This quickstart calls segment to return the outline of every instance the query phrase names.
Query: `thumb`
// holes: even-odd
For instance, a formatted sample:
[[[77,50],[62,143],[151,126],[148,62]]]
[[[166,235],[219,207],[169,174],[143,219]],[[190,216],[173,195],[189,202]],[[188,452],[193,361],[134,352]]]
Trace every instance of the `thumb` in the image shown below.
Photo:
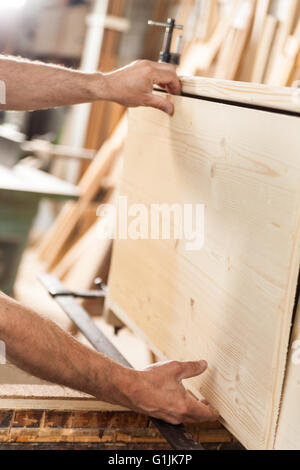
[[[207,362],[203,360],[199,361],[190,361],[182,362],[181,365],[181,369],[179,373],[177,374],[177,378],[179,381],[193,377],[200,375],[207,369]]]
[[[149,106],[160,110],[170,115],[171,117],[174,113],[174,105],[166,98],[157,95],[151,94],[149,100],[147,104]]]

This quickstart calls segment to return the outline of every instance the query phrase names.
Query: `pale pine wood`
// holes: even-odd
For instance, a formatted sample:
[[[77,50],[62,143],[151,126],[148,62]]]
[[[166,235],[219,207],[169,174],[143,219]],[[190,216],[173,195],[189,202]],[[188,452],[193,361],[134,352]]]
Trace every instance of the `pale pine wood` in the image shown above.
[[[184,93],[205,97],[231,101],[260,106],[296,112],[300,112],[300,103],[299,94],[295,88],[290,87],[270,86],[262,84],[249,83],[217,79],[213,79],[198,77],[181,77],[182,81],[182,89]]]
[[[271,85],[274,83],[274,79],[280,58],[287,39],[290,34],[291,34],[293,26],[295,22],[295,18],[298,11],[299,5],[299,0],[284,0],[283,5],[285,5],[286,13],[284,21],[281,21],[275,37],[274,43],[270,57],[268,71],[266,79],[266,83]]]
[[[242,60],[241,69],[237,78],[239,80],[248,81],[252,70],[257,52],[257,48],[260,42],[264,27],[265,21],[266,16],[268,12],[270,4],[270,0],[257,0],[256,5],[253,26],[248,43],[244,56]]]
[[[240,5],[241,10],[236,12],[235,18],[230,29],[219,54],[216,71],[216,76],[222,79],[232,80],[235,79],[240,64],[252,23],[255,6],[255,2],[252,0],[243,0]],[[244,10],[245,6],[248,9],[246,17]]]
[[[288,84],[290,76],[295,65],[296,61],[300,48],[300,38],[293,36],[289,36],[287,39],[286,45],[283,51],[277,59],[274,65],[274,69],[270,78],[269,83],[276,86],[285,86]]]
[[[139,240],[124,240],[115,242],[109,289],[111,302],[117,306],[115,312],[147,338],[157,356],[170,359],[208,359],[209,370],[201,377],[187,382],[193,393],[204,395],[220,412],[228,429],[249,449],[272,449],[274,442],[299,265],[300,203],[300,118],[198,100],[192,98],[172,97],[176,111],[172,119],[156,110],[142,109],[130,111],[130,127],[121,194],[127,195],[129,203],[183,203],[204,203],[206,208],[205,246],[200,252],[186,252],[183,241]]]
[[[222,18],[220,20],[216,26],[214,31],[210,38],[206,43],[202,43],[202,41],[196,41],[187,52],[186,57],[183,58],[179,69],[181,73],[194,75],[197,70],[207,70],[213,62],[223,43],[230,28],[234,14],[235,14],[239,4],[239,0],[234,0],[229,13]]]
[[[253,82],[261,83],[263,80],[269,55],[276,30],[277,25],[278,21],[275,17],[271,15],[267,15],[265,22],[261,39],[257,52],[252,73],[251,80]]]

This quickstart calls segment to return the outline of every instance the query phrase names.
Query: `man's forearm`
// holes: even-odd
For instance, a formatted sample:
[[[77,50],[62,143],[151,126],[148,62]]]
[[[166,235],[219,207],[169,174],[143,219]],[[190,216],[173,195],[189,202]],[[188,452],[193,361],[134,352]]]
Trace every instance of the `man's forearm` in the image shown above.
[[[52,382],[91,394],[101,400],[126,406],[131,406],[129,397],[134,386],[136,372],[118,365],[105,356],[90,349],[80,343],[52,322],[28,309],[6,296],[0,293],[0,340],[5,341],[8,359],[13,363],[31,374]]]
[[[202,403],[189,396],[181,382],[184,379],[198,375],[204,372],[207,366],[206,361],[178,362],[171,362],[163,364],[157,364],[142,371],[137,371],[123,367],[103,355],[88,348],[77,341],[52,322],[42,317],[8,297],[0,292],[0,340],[5,341],[8,359],[22,369],[40,378],[84,392],[104,401],[125,406],[134,410],[177,424],[183,421],[209,421],[218,419],[218,413],[206,403]]]
[[[54,65],[40,63],[12,57],[0,56],[0,79],[6,84],[6,105],[0,105],[0,109],[19,110],[37,110],[94,101],[107,98],[105,76],[100,73],[90,74]]]
[[[103,74],[99,72],[93,73],[85,73],[58,66],[45,64],[12,57],[10,58],[0,55],[0,81],[4,83],[6,90],[6,104],[0,104],[0,110],[37,110],[100,100],[104,100],[116,102],[126,107],[147,106],[152,106],[172,115],[174,110],[173,104],[166,97],[153,94],[153,86],[158,84],[166,89],[169,93],[180,94],[181,86],[174,67],[169,64],[160,64],[144,60],[133,63],[126,67],[111,73]]]

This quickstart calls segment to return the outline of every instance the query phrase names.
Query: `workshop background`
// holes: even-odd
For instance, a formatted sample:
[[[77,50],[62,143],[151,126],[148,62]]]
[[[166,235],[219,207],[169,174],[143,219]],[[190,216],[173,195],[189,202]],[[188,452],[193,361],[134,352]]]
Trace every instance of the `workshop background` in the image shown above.
[[[125,109],[114,103],[98,102],[97,103],[35,112],[0,112],[0,289],[42,314],[47,315],[82,341],[86,341],[39,283],[36,276],[42,272],[54,273],[69,289],[92,289],[96,278],[107,281],[113,242],[97,240],[98,208],[101,203],[114,203],[121,173],[123,144],[126,138]],[[184,31],[176,31],[173,45],[182,55],[179,73],[183,75],[194,75],[277,85],[290,85],[300,79],[300,1],[290,0],[136,0],[0,0],[0,53],[92,71],[100,70],[107,72],[141,58],[158,60],[163,41],[163,28],[148,25],[148,20],[166,21],[168,17],[175,17],[177,23],[184,25]],[[115,335],[120,325],[110,314],[104,320],[102,314],[103,302],[85,299],[82,304],[133,365],[140,368],[155,361],[155,357],[143,342],[125,327]],[[215,445],[234,445],[235,441],[228,431],[217,424],[201,432],[201,439]],[[154,434],[146,437],[157,445],[159,438]]]

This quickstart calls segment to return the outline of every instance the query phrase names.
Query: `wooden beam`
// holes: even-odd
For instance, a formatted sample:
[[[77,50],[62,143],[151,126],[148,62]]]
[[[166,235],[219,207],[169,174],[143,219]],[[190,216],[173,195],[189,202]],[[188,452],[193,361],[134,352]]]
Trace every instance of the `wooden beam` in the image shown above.
[[[271,15],[267,15],[264,26],[260,42],[259,42],[252,72],[251,78],[251,82],[262,83],[267,65],[272,44],[276,30],[277,25],[278,21],[275,17]]]

